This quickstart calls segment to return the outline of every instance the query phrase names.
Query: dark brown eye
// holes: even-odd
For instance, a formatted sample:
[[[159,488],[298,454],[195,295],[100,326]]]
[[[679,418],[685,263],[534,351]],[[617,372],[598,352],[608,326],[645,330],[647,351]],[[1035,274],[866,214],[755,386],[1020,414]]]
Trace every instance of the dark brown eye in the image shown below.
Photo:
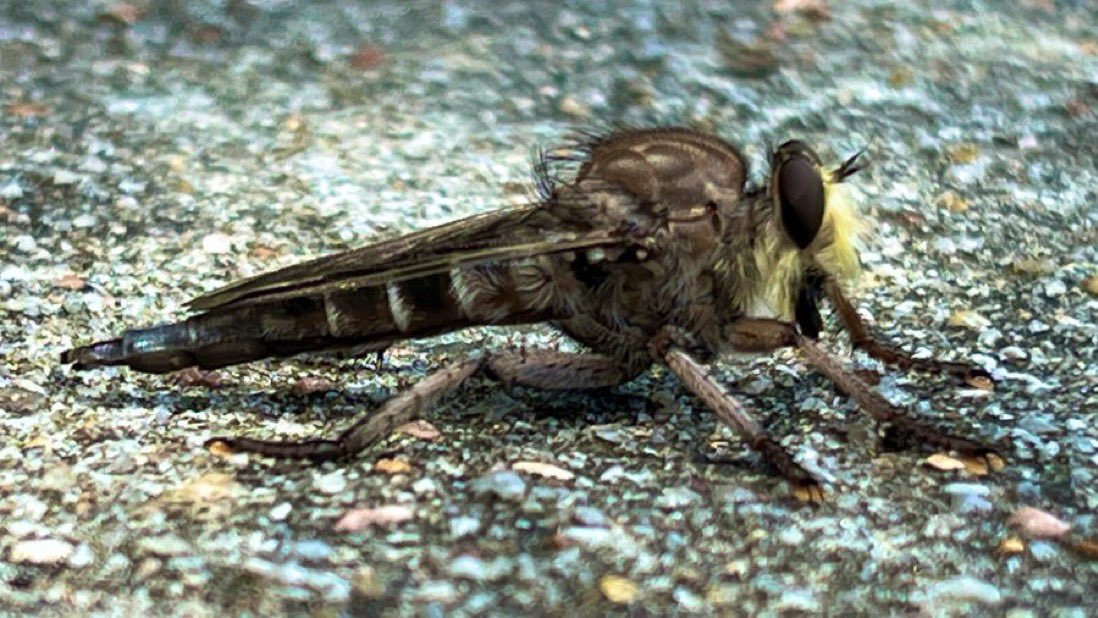
[[[816,168],[806,157],[795,156],[781,162],[776,175],[777,195],[780,205],[783,226],[789,236],[799,248],[804,249],[812,242],[822,225],[825,204],[823,182]]]

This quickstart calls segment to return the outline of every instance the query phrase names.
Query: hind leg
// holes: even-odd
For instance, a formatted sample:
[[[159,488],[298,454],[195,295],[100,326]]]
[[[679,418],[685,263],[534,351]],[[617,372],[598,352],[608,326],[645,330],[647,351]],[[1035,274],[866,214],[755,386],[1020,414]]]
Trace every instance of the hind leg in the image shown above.
[[[215,437],[206,442],[207,447],[216,445],[237,452],[246,452],[275,457],[298,458],[320,461],[351,457],[390,434],[398,426],[422,417],[443,398],[459,388],[480,371],[503,383],[558,390],[603,388],[624,383],[637,375],[639,370],[622,366],[617,360],[598,354],[573,354],[548,351],[536,351],[526,354],[515,352],[493,353],[481,358],[471,359],[436,371],[387,401],[376,411],[363,417],[334,439],[320,439],[304,441],[271,441],[240,437]]]

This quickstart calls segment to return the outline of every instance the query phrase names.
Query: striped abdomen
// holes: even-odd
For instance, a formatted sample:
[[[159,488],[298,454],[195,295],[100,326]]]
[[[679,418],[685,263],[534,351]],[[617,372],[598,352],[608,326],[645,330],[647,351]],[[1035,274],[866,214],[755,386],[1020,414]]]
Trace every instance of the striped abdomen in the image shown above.
[[[266,302],[260,297],[202,313],[181,322],[127,331],[119,338],[69,350],[62,355],[62,361],[83,369],[107,365],[124,365],[143,372],[162,373],[193,366],[209,369],[270,357],[290,356],[297,353],[348,348],[382,349],[392,342],[409,338],[427,336],[478,325],[529,323],[562,317],[563,302],[549,275],[550,266],[544,257],[539,264],[531,261],[458,267],[447,272],[387,284],[311,295],[305,289],[300,296]]]

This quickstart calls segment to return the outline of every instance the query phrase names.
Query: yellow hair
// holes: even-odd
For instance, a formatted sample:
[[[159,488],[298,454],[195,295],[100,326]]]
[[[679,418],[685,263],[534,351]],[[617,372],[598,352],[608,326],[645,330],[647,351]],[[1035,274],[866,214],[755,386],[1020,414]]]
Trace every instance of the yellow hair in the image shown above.
[[[807,267],[814,264],[829,275],[843,281],[850,281],[856,278],[860,271],[857,246],[864,227],[858,216],[854,202],[841,184],[830,181],[830,172],[822,171],[826,202],[824,219],[816,239],[804,250],[798,249],[786,236],[777,216],[768,223],[772,229],[764,230],[756,242],[753,259],[756,276],[750,279],[758,282],[752,289],[745,290],[747,296],[744,309],[748,310],[761,303],[777,314],[778,319],[791,320],[794,312],[794,302]]]

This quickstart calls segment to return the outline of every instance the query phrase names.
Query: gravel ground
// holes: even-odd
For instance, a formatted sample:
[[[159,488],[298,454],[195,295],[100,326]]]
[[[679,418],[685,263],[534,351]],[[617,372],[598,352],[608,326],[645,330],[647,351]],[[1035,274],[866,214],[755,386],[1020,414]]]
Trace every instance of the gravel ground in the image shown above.
[[[1014,3],[819,1],[591,4],[422,2],[375,6],[334,1],[248,0],[217,2],[3,2],[0,24],[0,608],[10,614],[573,614],[631,613],[828,614],[984,613],[1015,616],[1084,616],[1098,613],[1095,511],[1098,507],[1098,8],[1087,2],[1032,0]],[[237,277],[529,197],[530,151],[578,127],[619,121],[687,123],[717,131],[745,149],[759,178],[767,141],[804,137],[832,162],[865,146],[874,166],[851,181],[874,225],[858,300],[883,333],[919,353],[977,360],[999,379],[994,393],[888,370],[879,387],[887,396],[1009,443],[1009,467],[993,476],[923,467],[925,452],[885,449],[874,426],[792,354],[724,363],[723,378],[804,463],[827,479],[832,497],[820,508],[799,507],[743,444],[660,370],[608,395],[561,396],[476,383],[429,419],[350,463],[319,466],[209,453],[200,444],[217,433],[299,437],[333,431],[403,386],[479,345],[559,345],[557,334],[537,329],[464,333],[401,346],[378,369],[373,359],[304,358],[173,378],[106,369],[79,375],[56,363],[62,348],[184,315],[182,302]],[[846,340],[827,336],[826,345],[849,357]],[[733,465],[702,463],[702,453],[733,459]],[[857,367],[881,368],[856,354]]]

